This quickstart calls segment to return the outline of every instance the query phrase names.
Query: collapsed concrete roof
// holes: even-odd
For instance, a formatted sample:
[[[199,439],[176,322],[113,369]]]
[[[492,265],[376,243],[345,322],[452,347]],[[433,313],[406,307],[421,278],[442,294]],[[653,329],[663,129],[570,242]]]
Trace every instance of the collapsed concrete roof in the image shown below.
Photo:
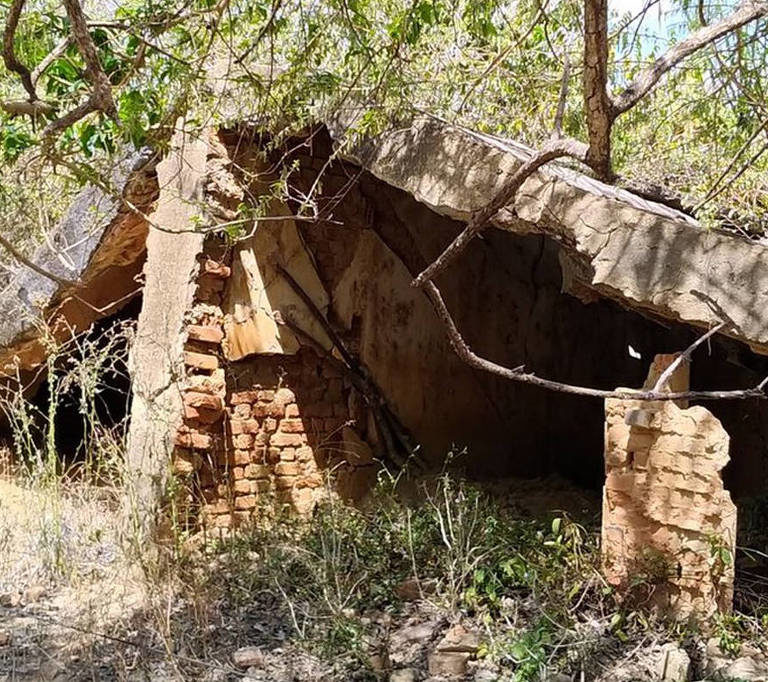
[[[541,233],[559,243],[564,290],[588,302],[602,296],[643,314],[707,329],[724,321],[730,326],[722,332],[749,345],[759,353],[768,354],[768,267],[768,247],[725,232],[705,229],[686,214],[597,181],[566,167],[552,164],[531,175],[518,194],[515,205],[502,209],[492,222],[496,228],[520,234]],[[0,293],[0,311],[6,321],[0,331],[0,368],[8,374],[15,365],[27,370],[42,361],[35,313],[60,311],[70,327],[81,331],[94,320],[116,309],[117,303],[136,290],[148,227],[143,219],[97,188],[88,186],[78,196],[51,239],[54,246],[42,245],[31,260],[62,277],[79,280],[77,287],[65,287],[22,267]],[[430,117],[424,117],[351,147],[345,143],[341,157],[362,167],[380,180],[406,192],[438,214],[465,222],[492,199],[506,177],[531,156],[531,150],[523,145],[442,122]],[[150,205],[157,188],[144,156],[135,155],[117,164],[113,184],[141,208]],[[329,132],[338,143],[343,140],[343,128],[329,123]],[[122,285],[102,286],[119,271]]]
[[[588,302],[602,296],[645,314],[707,329],[725,321],[723,333],[746,343],[757,353],[768,353],[768,246],[722,231],[702,227],[697,221],[678,211],[601,182],[566,167],[551,164],[534,173],[523,185],[514,205],[501,210],[492,222],[497,228],[520,234],[541,233],[562,245],[560,256],[564,290]],[[523,145],[425,117],[344,151],[345,156],[388,184],[400,188],[437,213],[467,223],[473,212],[487,205],[502,186],[504,179],[532,155],[532,150]],[[343,133],[332,129],[339,141]]]
[[[111,180],[115,195],[97,186],[87,186],[79,192],[64,216],[48,237],[30,257],[31,262],[53,277],[20,265],[7,279],[0,293],[0,315],[4,321],[0,329],[0,375],[14,375],[16,371],[31,369],[40,363],[46,353],[39,343],[42,316],[51,323],[54,319],[70,329],[53,330],[58,339],[64,339],[73,331],[83,331],[95,320],[112,312],[140,288],[134,277],[139,274],[147,227],[143,217],[127,209],[123,199],[142,209],[150,203],[156,191],[150,154],[145,152],[125,155],[114,165]]]

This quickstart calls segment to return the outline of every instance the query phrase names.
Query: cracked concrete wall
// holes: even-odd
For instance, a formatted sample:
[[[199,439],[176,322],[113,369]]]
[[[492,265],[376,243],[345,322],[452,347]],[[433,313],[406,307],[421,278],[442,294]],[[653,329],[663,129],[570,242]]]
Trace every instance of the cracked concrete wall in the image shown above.
[[[192,303],[198,266],[197,257],[203,246],[203,233],[193,231],[195,218],[199,214],[206,168],[207,140],[187,135],[180,124],[173,137],[168,155],[158,164],[157,171],[160,194],[151,221],[147,242],[147,258],[144,268],[145,283],[142,309],[139,315],[137,331],[129,362],[133,382],[131,420],[126,456],[128,471],[128,503],[138,528],[149,529],[161,496],[172,453],[176,429],[181,422],[183,408],[180,384],[184,376],[184,318]]]
[[[709,617],[718,610],[727,611],[732,607],[736,529],[736,508],[723,484],[721,473],[729,459],[729,437],[717,418],[702,406],[689,407],[671,402],[649,402],[609,399],[605,401],[605,465],[606,479],[603,496],[602,539],[603,572],[608,583],[618,588],[624,597],[679,617]],[[671,364],[675,355],[658,356],[644,387],[651,387],[663,367]],[[674,390],[687,390],[686,368],[676,374]]]

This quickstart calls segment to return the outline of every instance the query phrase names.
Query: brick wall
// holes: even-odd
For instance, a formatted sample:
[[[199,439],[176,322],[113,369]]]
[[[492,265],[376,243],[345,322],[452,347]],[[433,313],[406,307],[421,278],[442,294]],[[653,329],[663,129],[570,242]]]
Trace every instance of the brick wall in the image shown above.
[[[368,482],[373,471],[371,452],[361,453],[360,440],[350,434],[350,386],[334,366],[307,346],[294,355],[254,355],[237,362],[228,363],[223,359],[222,296],[230,273],[227,250],[214,238],[207,240],[201,264],[194,306],[188,315],[185,355],[186,375],[183,386],[184,423],[176,435],[174,461],[177,479],[185,482],[176,500],[188,525],[228,527],[248,520],[263,507],[286,505],[301,514],[309,513],[325,490],[325,472],[332,470],[345,490],[363,469]]]

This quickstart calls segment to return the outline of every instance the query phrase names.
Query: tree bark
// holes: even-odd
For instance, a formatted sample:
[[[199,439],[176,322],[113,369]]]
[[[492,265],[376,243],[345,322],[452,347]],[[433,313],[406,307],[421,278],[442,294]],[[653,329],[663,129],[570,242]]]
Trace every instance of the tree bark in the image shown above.
[[[588,134],[589,148],[587,154],[587,163],[601,179],[611,180],[613,176],[611,165],[611,130],[616,114],[607,90],[608,82],[607,64],[608,50],[607,19],[607,0],[585,0],[583,95]]]

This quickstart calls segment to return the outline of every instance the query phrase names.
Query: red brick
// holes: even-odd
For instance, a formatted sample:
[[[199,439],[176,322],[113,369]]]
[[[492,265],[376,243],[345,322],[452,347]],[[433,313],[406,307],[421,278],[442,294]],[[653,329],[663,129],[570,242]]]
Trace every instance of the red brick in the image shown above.
[[[258,421],[254,419],[241,420],[237,419],[232,419],[230,422],[230,428],[233,435],[244,434],[252,434],[260,432],[260,425]]]
[[[218,528],[230,528],[233,524],[233,520],[232,515],[228,514],[217,515],[213,520],[213,525]]]
[[[242,479],[235,481],[233,488],[236,494],[250,494],[251,490],[251,482],[246,479]]]
[[[252,447],[253,443],[253,435],[245,433],[243,434],[238,434],[233,437],[233,443],[235,448],[242,450],[246,450]]]
[[[257,391],[257,400],[261,402],[272,402],[275,397],[275,391],[271,389],[262,389]]]
[[[299,474],[301,469],[300,465],[296,462],[280,462],[275,465],[275,474],[278,476],[295,476]]]
[[[191,432],[177,432],[174,441],[175,445],[183,448],[200,449],[206,450],[211,448],[212,444],[212,439],[210,435],[193,431]]]
[[[245,467],[241,466],[237,466],[239,467],[235,467],[232,471],[232,477],[235,479],[240,479],[245,478]]]
[[[285,409],[285,416],[288,418],[295,418],[300,416],[299,406],[294,403],[287,405]]]
[[[234,451],[233,460],[234,464],[239,465],[245,465],[250,464],[253,458],[250,450],[239,449]]]
[[[207,425],[215,423],[221,418],[222,414],[185,405],[184,408],[184,419],[189,422],[197,422],[201,425]]]
[[[207,275],[223,279],[230,277],[231,273],[231,269],[226,265],[211,259],[205,259],[202,264],[201,272]]]
[[[252,509],[256,507],[258,502],[258,498],[254,495],[250,495],[240,496],[236,497],[234,504],[236,509]]]
[[[296,398],[294,392],[287,388],[283,387],[276,391],[274,397],[274,401],[282,407],[295,402]]]
[[[314,458],[314,453],[311,447],[306,445],[296,449],[296,457],[299,461],[303,462],[312,461]]]
[[[271,417],[264,418],[263,427],[266,432],[271,433],[277,430],[278,424],[275,418]]]
[[[183,394],[183,399],[184,405],[190,407],[203,411],[211,413],[219,414],[223,413],[223,400],[218,396],[203,392],[186,390]]]
[[[189,367],[206,371],[212,371],[219,368],[219,362],[217,357],[213,355],[194,352],[192,351],[184,351],[184,363]]]
[[[297,479],[296,476],[280,476],[275,479],[275,487],[278,489],[286,489],[294,487],[295,483]]]
[[[232,405],[245,404],[250,404],[256,402],[257,400],[258,393],[254,391],[240,391],[238,392],[233,392],[230,398],[230,402]]]
[[[306,442],[306,434],[293,434],[279,433],[279,432],[271,436],[269,443],[273,446],[278,447],[295,447],[304,445]]]
[[[291,447],[286,447],[281,449],[280,459],[283,461],[291,461],[295,460],[296,456],[296,452],[295,448]]]
[[[279,427],[280,432],[285,433],[304,433],[306,429],[302,420],[295,418],[287,418],[282,420],[281,421]]]
[[[225,513],[229,511],[229,506],[226,500],[219,500],[213,503],[204,505],[203,508],[204,511],[210,514],[221,514]]]
[[[267,492],[271,489],[272,485],[270,479],[260,479],[251,481],[251,488],[254,493],[260,493]]]
[[[250,404],[242,403],[234,406],[232,410],[232,414],[235,418],[242,419],[248,419],[251,415],[251,408]]]
[[[276,447],[269,447],[267,450],[266,457],[267,461],[271,464],[275,464],[281,460],[281,449]]]
[[[200,342],[214,344],[216,345],[221,344],[224,335],[221,328],[213,326],[191,325],[187,327],[187,335],[189,339]]]
[[[270,475],[270,467],[266,465],[260,464],[251,464],[246,467],[245,471],[245,475],[249,478],[254,479],[265,478]]]
[[[252,405],[252,415],[258,417],[268,417],[268,416],[281,418],[284,414],[285,410],[283,406],[275,402],[270,403],[260,403]]]
[[[298,479],[295,486],[301,488],[305,487],[312,488],[316,488],[322,486],[324,481],[322,474],[317,472],[304,476]]]

